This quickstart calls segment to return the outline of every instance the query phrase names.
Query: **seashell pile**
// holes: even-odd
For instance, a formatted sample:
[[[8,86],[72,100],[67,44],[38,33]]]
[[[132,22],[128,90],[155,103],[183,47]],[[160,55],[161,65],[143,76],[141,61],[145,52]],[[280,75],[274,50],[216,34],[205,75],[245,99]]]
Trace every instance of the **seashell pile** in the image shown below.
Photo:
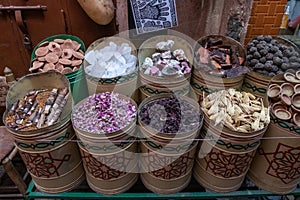
[[[220,124],[224,124],[228,128],[235,131],[246,133],[260,130],[264,128],[269,124],[270,120],[269,112],[269,108],[264,107],[263,100],[262,98],[256,98],[253,94],[245,92],[240,92],[233,89],[226,90],[222,90],[211,94],[204,98],[202,104],[202,109],[204,113],[208,116],[210,120],[214,121],[216,125]]]
[[[55,39],[50,42],[46,41],[39,45],[39,47],[34,51],[36,58],[32,61],[32,65],[29,71],[32,72],[43,72],[51,70],[56,70],[63,74],[66,74],[75,71],[79,69],[83,61],[84,57],[84,53],[81,49],[81,44],[76,41],[69,39],[63,40],[65,39]]]
[[[127,43],[123,43],[119,46],[113,42],[110,42],[109,45],[101,49],[92,50],[86,53],[85,60],[90,64],[85,68],[85,72],[89,75],[98,78],[115,78],[115,77],[127,75],[134,72],[136,69],[136,64],[137,60],[136,56],[131,54],[132,48]]]
[[[284,73],[283,76],[272,79],[268,88],[267,94],[270,102],[271,108],[271,113],[278,119],[288,122],[293,123],[300,128],[300,71],[295,72],[297,73],[292,73],[288,72]]]
[[[247,48],[247,64],[250,69],[261,74],[266,75],[272,77],[279,74],[283,74],[284,72],[289,71],[295,73],[295,71],[299,69],[300,63],[299,53],[295,50],[293,46],[288,46],[277,41],[276,39],[269,35],[264,36],[260,35],[262,36],[258,36],[248,43]]]
[[[157,50],[151,57],[146,57],[142,65],[141,66],[141,71],[146,75],[148,75],[156,77],[168,77],[173,76],[171,77],[178,76],[180,77],[184,75],[191,73],[191,67],[189,61],[188,61],[184,52],[182,49],[176,49],[176,50],[172,52],[171,49],[174,45],[174,41],[172,40],[166,40],[168,41],[163,41],[156,44],[156,50]]]
[[[54,88],[52,89],[41,89],[28,91],[26,95],[22,98],[14,102],[7,115],[5,121],[8,127],[18,131],[21,130],[33,130],[41,128],[52,125],[59,120],[59,117],[68,99],[69,93],[68,88]]]
[[[199,64],[200,65],[196,66],[198,70],[202,71],[210,75],[223,78],[227,78],[236,77],[245,74],[249,71],[247,67],[243,66],[244,58],[240,54],[237,46],[235,45],[224,44],[223,40],[221,39],[208,38],[202,46],[198,50],[196,55],[196,59]]]

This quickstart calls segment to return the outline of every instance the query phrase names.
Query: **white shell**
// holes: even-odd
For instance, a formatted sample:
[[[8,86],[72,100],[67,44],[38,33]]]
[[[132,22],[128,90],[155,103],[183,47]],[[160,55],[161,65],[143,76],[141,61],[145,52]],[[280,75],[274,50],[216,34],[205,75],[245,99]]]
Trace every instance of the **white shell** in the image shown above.
[[[167,40],[166,42],[164,41],[160,42],[156,44],[156,48],[157,50],[166,51],[171,50],[172,46],[173,48],[174,42],[173,40]]]

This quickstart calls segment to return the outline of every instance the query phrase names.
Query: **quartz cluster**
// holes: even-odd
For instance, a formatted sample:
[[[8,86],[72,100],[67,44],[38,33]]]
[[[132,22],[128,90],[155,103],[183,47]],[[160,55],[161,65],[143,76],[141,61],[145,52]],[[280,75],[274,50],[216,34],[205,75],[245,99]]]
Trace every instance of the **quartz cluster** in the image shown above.
[[[144,74],[156,77],[181,76],[191,73],[191,67],[189,62],[186,56],[184,51],[181,49],[177,49],[173,51],[171,51],[172,48],[174,44],[174,40],[166,40],[168,41],[163,41],[156,44],[156,51],[151,57],[146,57],[142,65],[141,66],[141,70]]]
[[[114,78],[120,76],[128,75],[136,70],[136,64],[137,60],[136,56],[131,54],[132,48],[126,43],[122,43],[120,46],[113,42],[110,42],[109,45],[101,49],[92,50],[86,53],[85,60],[90,64],[85,68],[85,72],[89,75],[98,78]]]

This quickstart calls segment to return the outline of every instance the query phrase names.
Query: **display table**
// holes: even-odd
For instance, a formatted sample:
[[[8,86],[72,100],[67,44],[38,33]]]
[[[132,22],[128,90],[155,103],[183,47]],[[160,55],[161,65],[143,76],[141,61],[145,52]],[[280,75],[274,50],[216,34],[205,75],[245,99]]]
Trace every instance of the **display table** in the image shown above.
[[[261,190],[254,186],[253,187],[242,185],[242,187],[237,191],[229,193],[220,193],[208,192],[202,187],[193,179],[192,180],[187,188],[181,192],[173,194],[164,195],[156,194],[151,192],[145,188],[140,180],[128,191],[125,193],[120,194],[111,196],[112,195],[104,195],[93,192],[88,186],[86,182],[83,182],[79,187],[72,191],[63,193],[55,194],[48,194],[36,191],[36,189],[33,182],[30,183],[26,194],[26,200],[39,199],[39,198],[46,199],[123,199],[185,199],[201,199],[224,198],[251,197],[274,196],[279,196],[274,194]],[[300,189],[299,187],[294,191],[290,195],[300,196]]]

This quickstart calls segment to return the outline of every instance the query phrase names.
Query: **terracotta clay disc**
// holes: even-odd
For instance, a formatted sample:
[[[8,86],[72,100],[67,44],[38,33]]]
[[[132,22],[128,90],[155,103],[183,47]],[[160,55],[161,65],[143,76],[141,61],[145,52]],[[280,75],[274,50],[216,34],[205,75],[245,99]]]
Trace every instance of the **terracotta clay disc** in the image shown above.
[[[73,41],[74,50],[77,51],[80,49],[81,45],[81,44],[76,41]]]
[[[57,47],[53,49],[53,53],[54,53],[59,57],[63,56],[62,55],[62,51],[60,47]]]
[[[56,48],[60,48],[60,45],[58,43],[54,42],[50,42],[48,46],[48,48],[51,52],[52,51]]]
[[[78,59],[84,59],[84,54],[83,54],[80,52],[73,51],[73,56]]]
[[[63,49],[62,54],[62,56],[61,57],[65,59],[70,59],[73,55],[73,50],[71,49]]]
[[[50,53],[45,56],[45,60],[50,63],[54,63],[54,64],[58,62],[59,58],[55,53]]]
[[[71,62],[71,66],[78,66],[82,64],[82,60],[72,60]]]
[[[34,61],[31,68],[28,70],[32,72],[33,71],[40,68],[44,65],[44,62],[36,61]]]
[[[84,55],[85,54],[84,51],[83,51],[80,49],[77,51]]]
[[[41,62],[45,62],[45,56],[41,57],[38,57],[37,60]]]
[[[72,40],[68,39],[64,41],[64,42],[61,46],[62,49],[74,49],[73,42]]]
[[[44,41],[46,42],[42,42],[39,46],[40,47],[47,47],[49,45],[49,41]]]
[[[52,63],[46,63],[43,68],[44,71],[47,71],[55,69],[55,65]]]
[[[66,74],[72,72],[73,72],[71,68],[69,67],[65,67],[61,72],[62,74]]]
[[[53,42],[60,44],[63,44],[65,40],[63,39],[62,39],[56,38],[58,39],[54,39]]]
[[[59,59],[59,63],[63,65],[71,65],[71,61],[67,59]]]
[[[55,69],[60,72],[64,69],[64,66],[62,64],[58,63],[55,65]]]
[[[47,54],[49,50],[48,47],[40,47],[36,49],[35,54],[37,57],[41,57],[46,55]]]

